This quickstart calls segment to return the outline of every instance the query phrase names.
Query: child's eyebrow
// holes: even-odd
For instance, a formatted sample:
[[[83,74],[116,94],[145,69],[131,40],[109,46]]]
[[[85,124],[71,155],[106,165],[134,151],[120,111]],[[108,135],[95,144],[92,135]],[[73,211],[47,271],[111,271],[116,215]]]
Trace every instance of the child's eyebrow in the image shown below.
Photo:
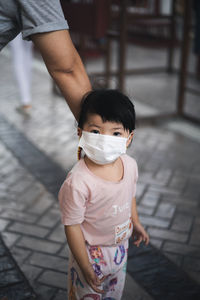
[[[93,123],[89,124],[89,127],[96,127],[100,128],[101,127],[95,124],[91,124]]]
[[[111,128],[114,130],[124,129],[123,128],[123,126],[119,126],[121,127],[117,127]]]

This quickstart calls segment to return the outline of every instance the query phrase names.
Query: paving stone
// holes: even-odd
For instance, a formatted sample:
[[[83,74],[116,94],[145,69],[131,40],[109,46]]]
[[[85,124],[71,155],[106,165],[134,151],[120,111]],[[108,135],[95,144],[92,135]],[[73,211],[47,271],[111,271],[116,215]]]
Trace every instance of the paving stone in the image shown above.
[[[14,220],[18,221],[19,220],[29,223],[34,223],[36,221],[37,217],[37,216],[31,214],[25,213],[15,210],[11,209],[7,209],[6,211],[1,214],[1,217],[9,220]]]
[[[140,217],[140,221],[143,225],[154,226],[164,228],[168,228],[168,227],[170,223],[168,220],[164,220],[160,218],[143,216],[145,215],[141,216]]]
[[[150,216],[153,215],[154,211],[155,211],[155,207],[151,207],[143,205],[138,205],[137,208],[138,213],[141,214],[145,214]]]
[[[0,289],[0,299],[4,300],[31,300],[36,299],[38,300],[33,292],[25,283],[23,283],[15,285]]]
[[[11,250],[11,252],[14,258],[17,262],[19,266],[21,266],[27,258],[29,255],[30,257],[31,251],[29,250],[24,249],[14,246],[13,246]]]
[[[45,190],[43,186],[41,184],[37,184],[35,183],[31,185],[31,187],[25,191],[20,196],[20,201],[30,207],[33,203],[34,204],[41,195],[44,194]]]
[[[0,199],[5,198],[7,194],[7,191],[5,190],[0,190]]]
[[[198,217],[200,213],[200,207],[194,207],[182,204],[184,205],[177,207],[177,212],[183,213],[185,214],[187,213],[194,217]]]
[[[200,259],[192,257],[186,257],[184,258],[183,267],[185,267],[187,269],[194,271],[200,271]]]
[[[173,221],[171,228],[171,229],[181,231],[189,232],[191,228],[193,220],[193,217],[189,215],[181,213],[176,213],[176,214]]]
[[[192,231],[190,239],[190,244],[193,245],[199,245],[200,247],[200,242],[199,238],[200,234],[200,224],[195,223],[192,229]]]
[[[139,179],[142,183],[147,184],[154,184],[158,185],[156,184],[160,185],[160,183],[154,176],[155,171],[142,171],[141,173],[140,171],[139,178]],[[161,184],[162,186],[162,183]]]
[[[48,241],[42,240],[44,239],[39,239],[28,237],[23,236],[17,244],[17,246],[23,247],[29,249],[37,251],[41,251],[47,253],[51,253],[53,254],[57,252],[61,247],[62,246],[58,243]]]
[[[40,274],[42,273],[43,269],[42,269],[38,267],[32,266],[27,264],[23,264],[21,267],[21,269],[24,274],[29,281],[30,282],[32,282],[37,279]]]
[[[4,273],[1,274],[4,276],[1,276],[0,284],[0,288],[2,288],[11,284],[14,284],[23,282],[23,279],[15,269],[11,270],[8,270]]]
[[[15,195],[11,194],[9,194],[10,196],[8,199],[8,192],[6,196],[6,197],[2,199],[1,197],[0,201],[1,209],[1,214],[2,214],[8,210],[14,210],[23,211],[25,209],[25,205],[18,202]],[[15,198],[15,201],[14,199]]]
[[[195,218],[194,224],[198,226],[200,225],[200,218]]]
[[[4,181],[9,188],[18,181],[18,176],[16,174],[18,173],[16,172],[9,173],[9,169],[8,171],[8,174],[7,173],[5,174],[1,171],[1,174],[4,175],[4,180]],[[5,177],[6,176],[5,175],[7,175],[9,176]],[[11,161],[12,163],[14,162],[12,161]]]
[[[0,219],[0,231],[6,230],[5,229],[8,225],[9,223],[10,225],[10,221],[8,220]]]
[[[140,173],[140,174],[139,178],[141,182],[144,180],[144,184],[146,184],[146,180],[148,180],[154,177],[155,172],[150,171],[146,170],[148,171],[143,171],[143,169]],[[131,156],[131,153],[130,154]]]
[[[2,246],[1,239],[0,242],[0,256],[2,256],[6,255],[6,248]]]
[[[188,271],[189,276],[198,284],[200,284],[200,277],[199,272],[192,271]]]
[[[38,198],[31,206],[28,210],[28,212],[41,215],[42,214],[48,209],[50,208],[55,201],[52,196],[48,193],[45,193],[45,194]]]
[[[57,256],[50,255],[39,253],[34,253],[29,259],[29,263],[36,266],[43,267],[46,269],[51,269],[57,271],[66,272],[68,267],[68,260]]]
[[[15,232],[20,233],[26,235],[32,236],[41,237],[41,238],[46,236],[49,232],[49,230],[40,226],[34,225],[36,224],[32,225],[26,224],[26,226],[24,226],[24,223],[15,222],[10,226],[9,226],[8,230],[11,232]]]
[[[172,172],[169,168],[168,170],[166,169],[164,170],[159,170],[156,175],[155,178],[157,181],[158,179],[158,183],[163,185],[167,185],[172,174]]]
[[[131,276],[127,273],[126,278],[124,290],[122,298],[124,300],[153,300],[153,298],[141,288]]]
[[[56,296],[52,299],[55,300],[67,300],[67,291],[59,290],[56,294]]]
[[[158,206],[156,211],[155,216],[160,217],[171,219],[173,216],[175,212],[176,208],[177,207],[173,204],[161,202]]]
[[[183,256],[177,255],[178,254],[173,254],[168,252],[164,252],[164,253],[166,256],[168,258],[178,266],[180,266],[181,268],[183,260]]]
[[[6,271],[7,272],[9,270],[14,268],[15,266],[13,262],[13,261],[10,260],[9,257],[5,256],[1,257],[0,258],[0,272]]]
[[[3,232],[1,235],[4,241],[8,248],[10,248],[17,242],[20,237],[20,235],[18,234],[6,232]]]
[[[150,237],[150,240],[151,246],[152,244],[155,248],[160,249],[162,246],[163,240],[160,240],[156,238]]]
[[[136,195],[136,199],[140,198],[143,194],[146,188],[146,184],[140,182],[140,179],[139,182],[137,184]]]
[[[155,207],[158,203],[160,196],[160,194],[156,193],[150,193],[149,192],[145,193],[145,194],[141,202],[140,202],[141,204],[146,206]]]
[[[13,300],[28,299],[30,300],[35,299],[35,295],[27,280],[26,279],[16,263],[12,257],[10,252],[3,241],[0,236],[0,250],[1,248],[0,254],[5,255],[0,257],[1,261],[0,263],[1,267],[0,278],[0,296],[1,300],[4,296],[6,299]],[[1,250],[3,249],[4,251]]]
[[[1,151],[0,155],[1,153],[0,160],[0,167],[2,168],[8,163],[9,159],[6,157],[5,156],[3,152],[4,150],[5,152],[5,148],[3,147],[2,147]],[[4,177],[5,177],[4,174],[1,173],[1,176]],[[4,157],[1,156],[4,155]]]
[[[30,169],[34,176],[44,184],[48,189],[51,192],[56,196],[63,181],[66,176],[66,174],[55,162],[51,161],[36,147],[18,131],[17,131],[15,127],[8,123],[6,119],[1,115],[1,122],[4,122],[10,130],[12,134],[8,135],[2,135],[1,133],[1,138],[8,148],[12,151],[14,151],[15,155],[21,162],[26,168]],[[6,172],[10,172],[11,170],[7,168]],[[16,143],[16,138],[20,142]],[[23,147],[20,146],[23,144]],[[34,162],[31,160],[34,159]]]
[[[20,181],[18,176],[17,181],[18,182],[14,181],[16,182],[11,186],[11,191],[18,193],[24,192],[23,193],[27,190],[26,189],[30,188],[30,187],[32,183],[30,179],[24,178],[22,179],[21,177]]]
[[[170,189],[166,187],[157,186],[153,185],[151,185],[148,190],[148,191],[153,192],[161,193],[162,194],[167,195],[176,196],[180,195],[180,191],[175,189]]]
[[[50,210],[48,214],[45,215],[41,218],[40,219],[37,223],[39,225],[41,225],[49,228],[53,228],[60,220],[60,212],[57,210],[54,209]]]
[[[184,195],[185,197],[189,197],[193,198],[193,194],[195,197],[199,197],[200,196],[199,183],[199,179],[195,180],[193,177],[192,181],[190,178],[188,183],[188,185],[187,183],[186,190],[184,191]]]
[[[177,175],[175,174],[171,179],[169,184],[169,188],[173,188],[181,190],[183,190],[184,186],[185,187],[187,179],[186,176],[185,176],[182,174],[179,175],[178,173]]]
[[[10,173],[13,173],[13,176],[12,176],[14,180],[15,181],[10,181],[10,183],[16,182],[17,178],[17,173],[16,175],[14,163],[11,164],[8,164],[4,165],[4,166],[1,170],[1,174],[5,175],[3,176],[9,175],[9,179],[10,177]]]
[[[53,286],[59,288],[66,289],[67,287],[67,276],[63,273],[61,273],[53,271],[46,271],[39,277],[38,282],[51,286]]]
[[[60,255],[58,256],[61,256],[65,258],[69,258],[69,245],[68,247],[67,243],[65,243],[64,246],[58,254]]]
[[[131,253],[132,252],[127,265],[127,270],[129,274],[133,276],[136,281],[141,283],[142,285],[149,293],[154,299],[171,300],[183,299],[181,300],[195,299],[197,300],[200,295],[200,287],[185,273],[169,260],[165,257],[157,250],[149,245],[145,248],[141,246],[139,250],[137,247],[129,246],[132,247]]]
[[[56,241],[62,243],[66,242],[66,237],[64,231],[64,226],[62,224],[58,224],[60,225],[56,227],[48,237],[48,239],[49,239],[56,242]]]
[[[41,284],[36,281],[35,280],[32,284],[34,291],[36,291],[37,296],[36,297],[37,300],[47,300],[52,299],[52,298],[55,294],[57,290],[56,288],[52,287],[51,287],[44,285]]]
[[[188,234],[183,233],[179,232],[177,232],[170,230],[159,229],[155,228],[150,228],[149,226],[148,231],[149,235],[155,237],[162,239],[167,240],[175,241],[184,243],[185,242],[188,240]]]
[[[3,190],[7,190],[7,187],[5,183],[4,182],[0,182],[0,190],[2,191]]]
[[[197,247],[192,246],[184,244],[172,242],[165,242],[163,248],[164,251],[166,251],[177,254],[193,256],[194,257],[200,257],[200,255],[199,248]]]

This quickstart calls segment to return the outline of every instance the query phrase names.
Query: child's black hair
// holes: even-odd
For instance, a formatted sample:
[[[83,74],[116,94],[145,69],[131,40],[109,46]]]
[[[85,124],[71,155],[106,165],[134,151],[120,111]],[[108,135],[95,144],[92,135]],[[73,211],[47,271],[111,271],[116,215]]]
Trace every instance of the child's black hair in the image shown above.
[[[133,104],[128,97],[119,91],[110,89],[106,90],[103,89],[99,90],[95,90],[89,93],[84,97],[81,108],[78,125],[82,130],[89,114],[96,114],[100,115],[103,121],[104,122],[108,121],[112,122],[121,123],[126,131],[132,132],[135,128],[135,110]]]

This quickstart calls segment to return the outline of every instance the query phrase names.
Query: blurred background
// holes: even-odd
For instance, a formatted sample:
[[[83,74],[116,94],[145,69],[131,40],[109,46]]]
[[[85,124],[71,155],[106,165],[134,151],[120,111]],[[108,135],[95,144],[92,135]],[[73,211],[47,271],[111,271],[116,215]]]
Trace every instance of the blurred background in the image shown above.
[[[135,105],[137,117],[137,126],[133,143],[128,152],[137,160],[139,167],[139,179],[137,193],[138,210],[141,221],[150,235],[151,243],[147,251],[142,247],[139,253],[131,248],[129,257],[127,281],[123,299],[145,300],[160,299],[199,299],[200,265],[200,100],[200,1],[173,0],[61,0],[63,11],[69,24],[71,37],[83,61],[94,88],[118,88],[129,96]],[[34,299],[36,293],[36,299],[53,300],[66,299],[66,279],[68,256],[68,250],[60,220],[60,215],[57,200],[57,192],[67,173],[77,160],[76,154],[78,141],[75,121],[56,85],[52,81],[36,48],[29,42],[24,46],[20,35],[17,39],[4,48],[0,56],[0,225],[1,232],[0,255],[0,285],[1,289],[0,298],[7,295],[8,299]]]

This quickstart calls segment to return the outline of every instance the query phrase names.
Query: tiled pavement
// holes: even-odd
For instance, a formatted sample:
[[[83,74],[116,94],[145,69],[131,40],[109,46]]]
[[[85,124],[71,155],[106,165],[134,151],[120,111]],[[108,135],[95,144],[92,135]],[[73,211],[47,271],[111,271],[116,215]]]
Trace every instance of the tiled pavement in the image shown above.
[[[37,299],[52,300],[66,300],[66,286],[67,250],[56,197],[58,187],[68,170],[76,160],[76,128],[71,115],[66,105],[62,99],[51,95],[51,84],[48,76],[43,70],[34,70],[33,87],[34,106],[31,118],[27,119],[16,113],[15,108],[18,104],[16,87],[12,80],[12,72],[9,60],[6,55],[1,55],[0,60],[0,71],[1,75],[0,90],[0,121],[0,227],[3,239],[20,268],[32,286]],[[136,129],[135,140],[129,152],[138,162],[140,174],[137,193],[138,209],[141,221],[146,226],[151,238],[151,246],[138,252],[131,247],[128,269],[127,283],[123,299],[149,300],[154,299],[199,299],[200,267],[200,185],[200,145],[197,141],[169,129],[169,124],[160,124],[160,127],[143,127]],[[24,278],[14,283],[8,282],[3,285],[9,287],[9,299],[31,299],[34,295],[28,283]],[[0,283],[11,270],[19,271],[13,261],[5,262],[5,253],[1,251],[0,256],[3,260],[4,269],[0,273]],[[29,294],[22,293],[10,295],[18,288],[22,281]],[[163,75],[159,79],[166,91],[169,83]],[[7,251],[7,258],[12,259]]]

